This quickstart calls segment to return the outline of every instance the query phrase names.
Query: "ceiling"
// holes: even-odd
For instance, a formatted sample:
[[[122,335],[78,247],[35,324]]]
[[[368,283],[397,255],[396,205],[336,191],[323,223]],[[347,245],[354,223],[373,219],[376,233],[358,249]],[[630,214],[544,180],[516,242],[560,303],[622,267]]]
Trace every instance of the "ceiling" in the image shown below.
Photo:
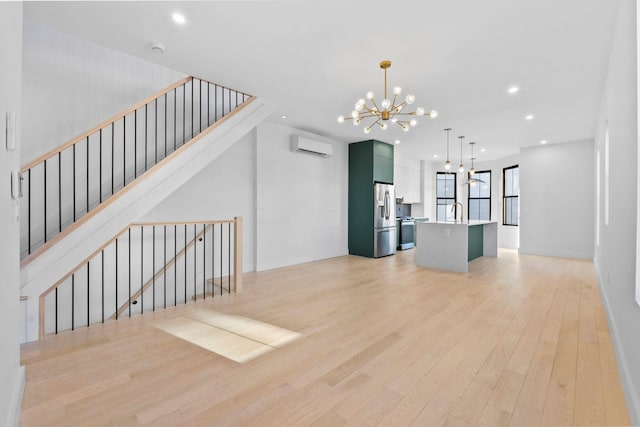
[[[455,163],[460,155],[459,135],[465,135],[464,157],[469,157],[468,142],[475,141],[477,162],[516,154],[521,147],[537,145],[542,139],[552,143],[592,138],[618,9],[618,0],[412,0],[393,2],[369,1],[262,1],[128,2],[24,2],[25,18],[157,63],[176,70],[263,97],[280,106],[269,120],[347,142],[373,138],[391,143],[400,139],[397,149],[417,159],[442,160],[447,155],[444,128],[451,128],[451,156]],[[438,110],[438,118],[420,117],[418,125],[407,133],[392,125],[386,132],[376,128],[367,136],[362,128],[336,122],[339,114],[349,115],[355,102],[371,89],[379,95],[383,90],[383,73],[378,64],[387,58],[393,62],[388,72],[388,87],[398,86],[417,97],[413,107]],[[167,47],[164,55],[152,54],[150,43],[159,41]],[[187,21],[182,27],[172,22],[171,14],[181,12]],[[506,92],[513,84],[521,89],[514,95]],[[524,120],[529,113],[534,120]]]

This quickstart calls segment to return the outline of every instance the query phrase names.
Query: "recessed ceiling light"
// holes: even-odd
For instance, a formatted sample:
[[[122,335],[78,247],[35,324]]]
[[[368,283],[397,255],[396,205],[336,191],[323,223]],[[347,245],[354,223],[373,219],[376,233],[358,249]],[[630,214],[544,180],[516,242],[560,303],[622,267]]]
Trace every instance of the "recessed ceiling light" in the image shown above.
[[[540,144],[547,144],[547,140],[542,140],[541,139]]]
[[[172,16],[173,21],[176,23],[181,25],[185,23],[186,22],[186,18],[182,14],[178,13],[174,13]]]
[[[285,115],[281,115],[281,119],[285,119],[288,117]]]
[[[484,152],[487,150],[484,148],[483,148],[479,151]]]
[[[400,144],[400,140],[395,140],[395,144],[398,145],[396,144]]]
[[[510,88],[509,86],[508,93],[510,94],[514,94],[518,92],[519,91],[519,87],[517,86],[511,86]]]
[[[434,153],[433,158],[438,158],[438,156],[439,155],[435,154]]]
[[[524,119],[529,120],[533,120],[534,118],[534,116],[530,114],[524,117],[526,118]]]

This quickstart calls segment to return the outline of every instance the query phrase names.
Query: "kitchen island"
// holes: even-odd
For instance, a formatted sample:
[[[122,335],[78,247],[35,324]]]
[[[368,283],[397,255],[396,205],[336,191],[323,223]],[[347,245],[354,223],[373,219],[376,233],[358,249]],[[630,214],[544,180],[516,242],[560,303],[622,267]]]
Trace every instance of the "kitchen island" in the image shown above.
[[[471,221],[467,223],[457,222],[426,222],[416,223],[416,252],[416,264],[420,266],[442,270],[467,273],[469,262],[481,256],[497,256],[497,223],[493,221]]]

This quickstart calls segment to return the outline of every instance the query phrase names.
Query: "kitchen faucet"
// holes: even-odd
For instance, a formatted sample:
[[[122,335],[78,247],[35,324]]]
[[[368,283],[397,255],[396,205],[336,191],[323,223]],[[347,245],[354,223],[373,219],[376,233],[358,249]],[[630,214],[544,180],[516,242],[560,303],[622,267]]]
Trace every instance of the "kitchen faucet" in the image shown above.
[[[464,220],[463,210],[463,206],[462,203],[458,202],[454,202],[451,206],[451,211],[452,213],[456,211],[455,210],[456,205],[460,205],[461,216],[460,220],[462,224]],[[458,216],[454,217],[455,222],[457,222],[457,217]]]

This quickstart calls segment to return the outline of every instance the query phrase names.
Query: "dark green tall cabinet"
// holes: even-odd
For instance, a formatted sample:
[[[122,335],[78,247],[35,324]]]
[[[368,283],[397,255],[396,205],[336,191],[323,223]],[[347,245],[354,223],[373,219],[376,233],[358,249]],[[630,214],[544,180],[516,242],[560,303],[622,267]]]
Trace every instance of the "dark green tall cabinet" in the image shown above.
[[[370,257],[374,257],[374,183],[378,182],[382,183],[393,184],[394,146],[377,140],[368,140],[349,144],[348,216],[348,245],[350,254]]]

